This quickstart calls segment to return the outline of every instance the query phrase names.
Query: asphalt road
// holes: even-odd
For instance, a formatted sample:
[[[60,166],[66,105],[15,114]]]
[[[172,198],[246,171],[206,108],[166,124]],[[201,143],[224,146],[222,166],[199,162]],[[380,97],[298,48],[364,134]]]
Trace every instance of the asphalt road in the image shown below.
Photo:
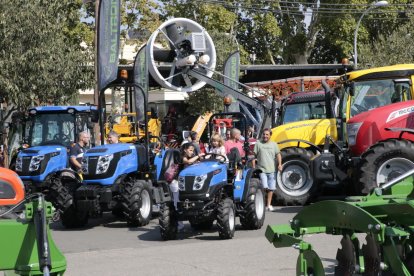
[[[67,270],[65,275],[295,275],[296,260],[298,255],[297,249],[289,248],[274,248],[263,235],[268,224],[275,224],[286,223],[301,209],[297,207],[279,207],[273,212],[267,212],[265,224],[262,229],[253,231],[241,230],[239,224],[233,240],[220,240],[215,227],[210,231],[201,233],[193,230],[186,221],[185,226],[185,232],[179,234],[178,239],[173,241],[162,241],[159,234],[158,220],[154,218],[149,225],[139,228],[128,228],[124,222],[117,221],[109,214],[99,219],[91,220],[88,228],[77,230],[66,230],[58,223],[52,224],[54,240],[67,258]],[[327,273],[332,274],[335,263],[335,257],[340,238],[321,234],[306,237],[307,241],[311,242],[322,259]]]

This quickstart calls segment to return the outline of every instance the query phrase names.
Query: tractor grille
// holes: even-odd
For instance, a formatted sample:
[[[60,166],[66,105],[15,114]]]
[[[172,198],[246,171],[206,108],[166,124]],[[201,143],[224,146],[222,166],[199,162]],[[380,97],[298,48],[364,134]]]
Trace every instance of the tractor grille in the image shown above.
[[[85,180],[89,180],[104,179],[112,177],[114,174],[121,156],[120,152],[116,153],[114,153],[114,156],[112,160],[106,173],[100,174],[96,174],[97,167],[99,158],[99,156],[93,156],[83,157],[88,159],[88,174],[83,175]]]
[[[26,156],[22,157],[22,171],[17,173],[20,175],[25,176],[36,176],[42,174],[46,169],[48,163],[51,157],[50,158],[50,154],[46,154],[44,159],[41,162],[38,170],[34,171],[29,171],[30,163],[32,156]]]

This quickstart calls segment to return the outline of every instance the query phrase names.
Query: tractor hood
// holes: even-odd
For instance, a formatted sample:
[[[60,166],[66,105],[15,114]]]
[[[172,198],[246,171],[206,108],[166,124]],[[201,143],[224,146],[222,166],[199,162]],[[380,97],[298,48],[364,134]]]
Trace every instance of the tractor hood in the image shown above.
[[[40,182],[44,181],[47,176],[52,173],[65,169],[67,166],[67,151],[66,147],[55,145],[50,145],[46,146],[38,146],[26,149],[21,151],[18,155],[16,162],[16,171],[22,179],[27,180],[31,180],[35,182]]]
[[[294,122],[282,125],[272,129],[272,133],[271,140],[278,143],[280,149],[288,147],[296,147],[298,142],[288,142],[284,143],[283,141],[292,139],[296,140],[298,139],[308,141],[314,144],[319,145],[323,145],[326,135],[329,135],[337,141],[337,134],[336,119],[314,119],[304,121]],[[302,142],[301,147],[307,147],[307,145]]]
[[[95,147],[87,151],[84,155],[82,161],[82,170],[84,178],[84,183],[89,184],[113,185],[119,177],[133,173],[138,173],[143,167],[147,166],[146,161],[147,160],[146,156],[147,152],[145,146],[138,144],[134,144],[118,143],[116,144],[109,144]]]
[[[227,165],[216,161],[215,159],[211,161],[204,161],[190,166],[182,170],[179,174],[178,178],[180,193],[180,200],[209,200],[215,193],[219,191],[222,186],[227,183]]]
[[[192,176],[196,176],[206,174],[210,172],[212,172],[222,168],[224,164],[220,164],[219,162],[215,161],[206,161],[194,164],[194,165],[189,166],[181,171],[179,175],[182,176],[187,176],[191,175]]]
[[[398,139],[400,136],[402,130],[414,130],[414,100],[396,103],[373,109],[359,114],[348,120],[347,125],[347,140],[352,156],[359,156],[371,146],[380,141],[393,138]],[[413,134],[406,133],[401,136],[413,140],[414,138]]]
[[[124,151],[135,149],[134,145],[130,144],[122,143],[119,143],[115,144],[110,144],[98,146],[88,150],[85,154],[85,155],[92,156],[98,156],[112,154]]]
[[[50,145],[46,146],[37,146],[33,147],[23,150],[19,153],[19,156],[29,156],[44,155],[49,153],[66,151],[67,150],[66,147],[65,147],[58,145]]]

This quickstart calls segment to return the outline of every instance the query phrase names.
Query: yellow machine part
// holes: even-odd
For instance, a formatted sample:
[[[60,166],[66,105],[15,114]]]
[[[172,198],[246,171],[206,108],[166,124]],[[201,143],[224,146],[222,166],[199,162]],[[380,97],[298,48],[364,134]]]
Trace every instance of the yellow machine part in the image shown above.
[[[272,133],[271,140],[278,143],[280,149],[291,147],[298,147],[298,142],[279,143],[285,140],[294,139],[299,139],[307,141],[312,143],[316,145],[324,145],[325,135],[330,135],[336,141],[338,136],[337,132],[336,119],[315,119],[311,120],[301,121],[290,123],[276,127],[272,129]],[[300,143],[299,147],[305,148],[310,146],[304,143]]]
[[[201,137],[207,125],[210,118],[211,118],[212,114],[211,112],[208,112],[204,114],[199,116],[197,120],[193,126],[192,131],[193,131],[198,133],[198,137]]]
[[[106,136],[111,130],[116,132],[119,136],[119,142],[126,143],[132,143],[137,141],[137,137],[135,128],[135,124],[127,119],[135,115],[135,113],[123,113],[120,117],[119,123],[112,124],[112,130],[109,123],[105,123],[105,130]],[[150,135],[159,137],[161,130],[161,120],[152,118],[148,122],[148,130]],[[139,128],[139,139],[145,136],[144,128]],[[156,142],[158,141],[155,137],[149,141],[152,142]]]

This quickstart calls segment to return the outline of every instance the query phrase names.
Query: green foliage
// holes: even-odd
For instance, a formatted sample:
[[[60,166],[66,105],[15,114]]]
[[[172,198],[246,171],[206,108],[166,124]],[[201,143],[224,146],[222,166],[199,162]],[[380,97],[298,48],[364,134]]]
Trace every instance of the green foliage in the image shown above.
[[[204,113],[209,112],[219,112],[223,110],[223,98],[217,94],[213,88],[205,87],[195,92],[189,93],[188,99],[185,101],[188,105],[187,112],[191,115],[197,116]]]
[[[414,27],[414,17],[408,24],[404,25],[397,29],[389,35],[381,35],[374,41],[363,44],[359,44],[358,59],[358,68],[365,68],[382,66],[405,63],[414,63],[414,35],[412,31]]]
[[[93,75],[93,54],[86,49],[82,48],[80,44],[89,33],[80,21],[79,11],[81,6],[81,1],[65,0],[36,0],[32,1],[14,0],[1,1],[0,8],[0,91],[4,96],[9,105],[13,105],[22,111],[31,105],[51,103],[56,104],[62,104],[69,100],[78,90],[92,87]]]

